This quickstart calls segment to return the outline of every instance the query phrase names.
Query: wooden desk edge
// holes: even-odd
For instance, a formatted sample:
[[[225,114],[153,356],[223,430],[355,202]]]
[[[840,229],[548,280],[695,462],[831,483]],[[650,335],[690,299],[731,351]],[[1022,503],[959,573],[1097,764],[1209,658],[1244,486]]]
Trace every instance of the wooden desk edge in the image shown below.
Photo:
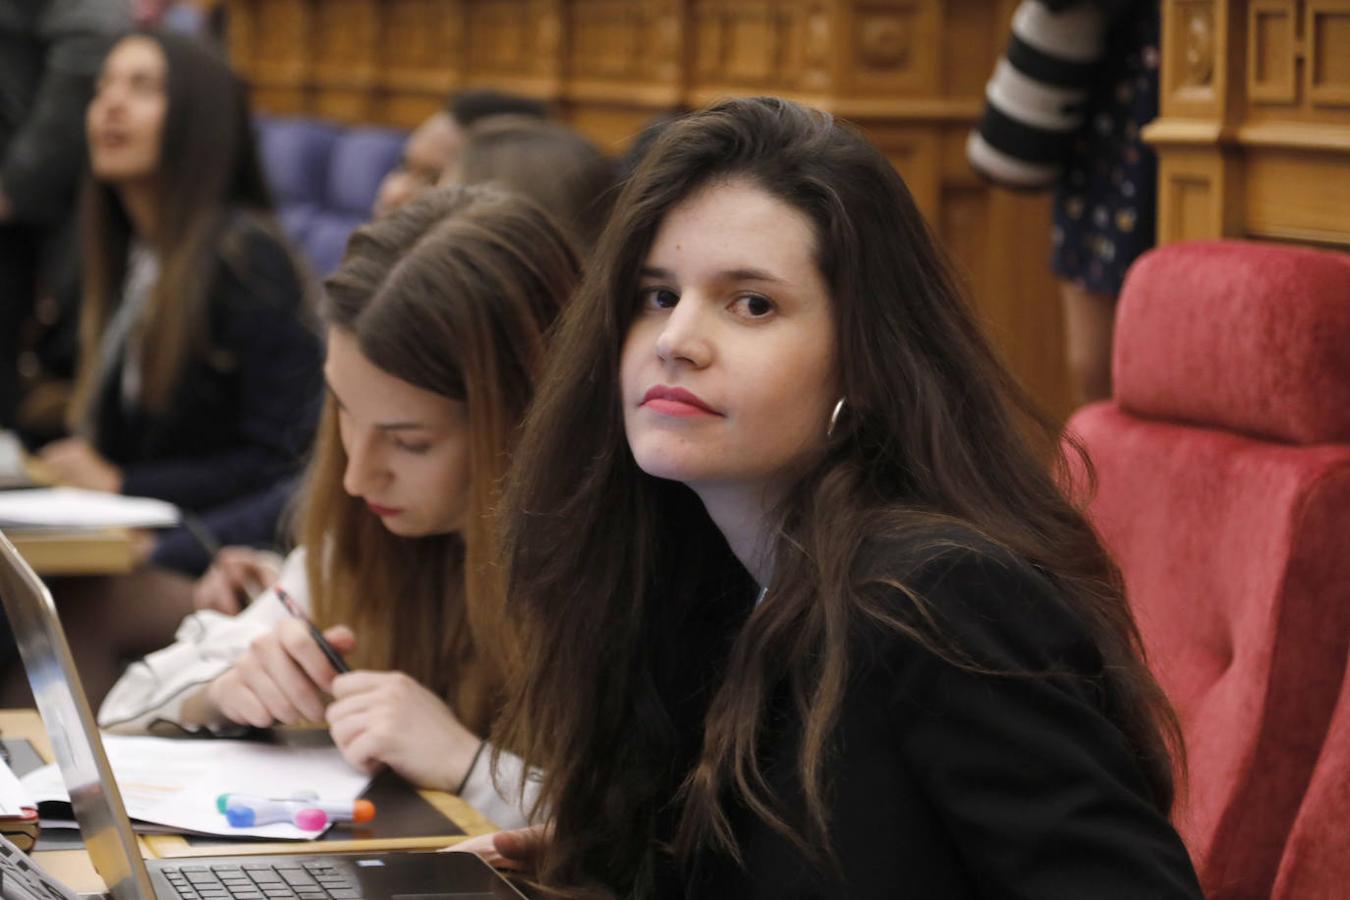
[[[28,563],[40,576],[77,575],[112,575],[130,573],[135,567],[136,561],[134,545],[130,530],[117,528],[75,531],[7,529],[5,533]]]

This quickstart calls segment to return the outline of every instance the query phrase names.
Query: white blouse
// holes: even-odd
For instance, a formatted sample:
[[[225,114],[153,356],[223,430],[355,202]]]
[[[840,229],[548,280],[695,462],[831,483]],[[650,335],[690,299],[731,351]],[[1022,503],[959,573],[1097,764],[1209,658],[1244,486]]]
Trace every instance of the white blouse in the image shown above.
[[[131,664],[106,697],[97,715],[100,727],[114,733],[144,733],[163,723],[188,731],[200,730],[182,722],[182,706],[189,697],[227,670],[247,650],[254,639],[272,630],[288,614],[274,590],[266,590],[238,615],[230,616],[207,609],[188,615],[177,629],[174,643]],[[459,796],[503,830],[528,825],[526,814],[537,792],[538,779],[532,775],[521,794],[520,785],[525,766],[521,758],[502,751],[494,781],[491,765],[492,747],[487,744],[475,760]],[[277,582],[298,605],[308,612],[310,603],[303,548],[298,548],[286,558]],[[242,726],[223,721],[204,727],[214,734],[225,735],[246,731]]]

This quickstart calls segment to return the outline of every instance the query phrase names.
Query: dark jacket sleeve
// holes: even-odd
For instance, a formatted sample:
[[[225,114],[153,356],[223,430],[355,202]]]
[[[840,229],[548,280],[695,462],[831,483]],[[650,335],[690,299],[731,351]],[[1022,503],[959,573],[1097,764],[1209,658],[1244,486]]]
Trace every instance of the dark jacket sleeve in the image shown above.
[[[160,498],[200,512],[257,490],[296,472],[313,439],[321,398],[322,348],[312,322],[304,310],[304,289],[293,262],[283,246],[268,235],[255,232],[248,236],[239,264],[223,266],[209,304],[215,349],[232,358],[237,386],[238,444],[208,454],[182,458],[162,458],[124,466],[123,493]]]
[[[301,478],[296,476],[238,500],[207,511],[198,516],[198,525],[221,546],[249,546],[282,551],[282,517],[299,488]],[[202,574],[209,567],[212,558],[209,550],[189,528],[180,525],[159,535],[151,559],[154,564],[195,576]]]
[[[969,670],[911,640],[893,639],[888,665],[895,725],[901,753],[954,839],[983,897],[1052,899],[1202,898],[1189,855],[1169,820],[1154,806],[1139,759],[1111,716],[1110,688],[1103,682],[1100,656],[1084,625],[1053,584],[1024,562],[994,553],[963,552],[930,565],[918,582],[940,628],[980,672]]]
[[[85,111],[91,96],[94,79],[114,38],[131,27],[130,14],[125,0],[51,0],[38,21],[38,39],[45,48],[44,70],[28,116],[9,142],[0,165],[0,183],[13,208],[12,219],[41,225],[61,221],[69,214],[85,151]]]

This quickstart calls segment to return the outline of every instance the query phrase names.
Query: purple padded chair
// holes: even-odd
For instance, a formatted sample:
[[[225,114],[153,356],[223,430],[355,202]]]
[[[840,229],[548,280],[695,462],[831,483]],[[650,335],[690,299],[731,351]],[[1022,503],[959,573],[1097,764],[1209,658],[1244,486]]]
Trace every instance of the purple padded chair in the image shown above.
[[[379,184],[386,174],[398,164],[406,138],[405,132],[377,127],[346,128],[327,122],[299,118],[259,117],[257,124],[263,165],[278,205],[278,216],[285,233],[302,250],[314,274],[322,279],[339,265],[349,234],[369,219]]]
[[[302,246],[314,219],[325,206],[327,174],[333,149],[339,135],[339,128],[329,123],[308,119],[259,116],[255,122],[262,164],[277,207],[278,217],[285,233],[298,246]]]
[[[304,241],[305,251],[316,273],[322,278],[337,268],[351,232],[369,220],[380,182],[399,162],[406,137],[405,133],[389,129],[364,127],[351,129],[340,134],[334,147],[327,174],[324,208],[315,219]]]

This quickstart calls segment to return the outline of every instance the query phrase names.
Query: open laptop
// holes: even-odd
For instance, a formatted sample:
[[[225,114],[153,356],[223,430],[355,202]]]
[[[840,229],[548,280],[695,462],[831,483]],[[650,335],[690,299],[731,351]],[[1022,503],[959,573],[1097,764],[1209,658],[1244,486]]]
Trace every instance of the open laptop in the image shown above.
[[[4,534],[0,532],[0,596],[14,634],[37,705],[70,797],[91,862],[115,900],[523,900],[524,896],[477,856],[467,853],[397,852],[198,857],[175,860],[143,860],[72,658],[50,594]]]

